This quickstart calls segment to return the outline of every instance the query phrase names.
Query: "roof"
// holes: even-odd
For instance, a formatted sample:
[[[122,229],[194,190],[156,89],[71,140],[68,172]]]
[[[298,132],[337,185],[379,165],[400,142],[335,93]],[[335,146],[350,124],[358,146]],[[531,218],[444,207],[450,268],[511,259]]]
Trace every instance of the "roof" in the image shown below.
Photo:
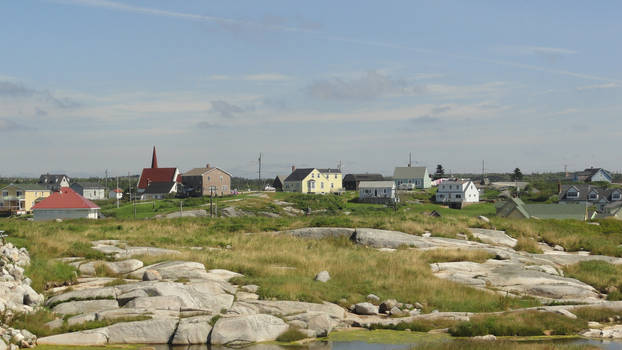
[[[40,184],[41,183],[59,183],[62,179],[64,177],[69,178],[67,175],[63,174],[42,174],[39,179]]]
[[[49,191],[49,189],[44,186],[40,184],[33,184],[29,183],[19,184],[13,184],[13,183],[6,186],[2,189],[13,186],[22,190],[27,191]]]
[[[337,169],[325,168],[318,168],[318,171],[321,173],[341,173],[341,170]]]
[[[395,167],[393,178],[396,179],[405,179],[424,178],[427,174],[427,167]]]
[[[61,188],[59,192],[53,192],[50,196],[35,204],[32,209],[34,210],[41,209],[97,209],[101,208],[89,200],[80,195],[70,188]]]
[[[531,217],[535,217],[543,219],[573,219],[584,220],[585,218],[586,209],[584,205],[570,204],[526,204],[525,208]]]
[[[344,177],[344,181],[380,181],[385,180],[382,174],[378,174],[375,173],[371,174],[348,174]]]
[[[147,188],[144,193],[147,194],[166,194],[170,193],[173,187],[176,183],[177,182],[151,182]]]
[[[587,184],[574,184],[570,185],[562,185],[561,190],[559,194],[559,199],[562,200],[585,201],[588,199],[588,195],[590,192],[597,191],[599,199],[604,198],[609,200],[612,193],[616,191],[622,192],[622,190],[613,188],[614,189],[609,189],[595,186]],[[568,190],[573,187],[579,191],[579,196],[577,197],[567,198],[567,194]]]
[[[300,168],[302,169],[297,169],[292,172],[284,181],[300,181],[307,177],[315,168]]]
[[[231,174],[224,170],[220,168],[216,167],[210,167],[208,168],[194,168],[182,174],[182,178],[184,176],[200,176],[207,173],[217,169],[225,173],[230,176],[231,176]]]
[[[174,178],[177,168],[144,168],[142,172],[138,186],[139,189],[146,189],[149,182],[173,182],[178,180]]]
[[[359,188],[378,188],[395,187],[395,182],[391,181],[361,181],[359,184]]]
[[[83,188],[84,189],[98,189],[105,188],[105,186],[104,185],[92,182],[78,182],[71,185],[77,185]]]
[[[515,209],[519,211],[523,217],[528,218],[530,217],[529,213],[526,211],[524,202],[519,198],[514,197],[510,197],[507,201],[503,201],[497,208],[496,215],[502,217],[506,217]]]
[[[117,189],[112,190],[112,192],[119,193],[123,193],[123,190],[119,188],[115,188]]]

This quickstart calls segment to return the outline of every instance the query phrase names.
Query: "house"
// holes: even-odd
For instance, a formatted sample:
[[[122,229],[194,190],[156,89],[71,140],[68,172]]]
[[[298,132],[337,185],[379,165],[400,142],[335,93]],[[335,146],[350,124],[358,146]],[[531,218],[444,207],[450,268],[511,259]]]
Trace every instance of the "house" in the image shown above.
[[[511,198],[507,200],[496,203],[496,212],[497,216],[501,217],[519,219],[528,219],[532,218],[541,219],[566,219],[585,220],[587,215],[590,219],[596,217],[596,212],[592,211],[588,212],[584,206],[577,205],[557,204],[526,204],[519,198]]]
[[[612,177],[611,173],[604,169],[600,168],[592,168],[594,167],[578,172],[574,173],[573,180],[576,182],[605,182],[612,183]]]
[[[438,187],[435,199],[437,203],[474,203],[479,202],[479,191],[474,183],[470,180],[449,180],[441,183]]]
[[[391,181],[361,181],[358,186],[359,188],[359,201],[363,202],[388,204],[397,202],[396,191],[396,187],[395,182]]]
[[[342,172],[338,169],[327,169],[309,168],[297,169],[294,165],[292,168],[292,172],[284,181],[285,186],[284,191],[290,192],[311,193],[320,194],[341,192],[342,188]]]
[[[77,193],[86,198],[90,200],[105,200],[106,198],[105,192],[106,192],[105,186],[100,184],[89,182],[81,182],[79,183],[75,183],[71,184],[70,188],[71,188]]]
[[[182,174],[182,182],[187,193],[196,196],[208,196],[213,195],[222,196],[231,194],[231,174],[220,168],[216,167],[212,167],[208,163],[205,168],[195,168]]]
[[[144,168],[139,178],[137,186],[137,192],[140,194],[146,191],[151,182],[166,183],[181,183],[181,176],[178,168],[171,167],[167,168],[159,168],[158,166],[155,145],[153,149],[151,168]],[[173,192],[177,192],[177,186],[176,185]]]
[[[140,194],[140,200],[146,200],[163,199],[172,194],[177,193],[177,182],[150,182],[148,187]]]
[[[109,194],[109,199],[122,199],[123,195],[123,190],[119,188],[117,188],[115,189],[110,191]]]
[[[398,189],[426,189],[431,187],[431,180],[428,171],[426,167],[414,167],[409,166],[405,167],[396,167],[394,170],[393,178],[395,182]]]
[[[598,210],[602,211],[604,207],[611,203],[622,203],[622,189],[616,188],[610,189],[594,186],[587,184],[573,184],[569,185],[558,185],[559,192],[558,195],[560,203],[588,204],[597,206]]]
[[[0,190],[1,197],[0,198],[0,211],[19,214],[24,214],[30,212],[37,200],[50,196],[51,191],[44,186],[39,184],[10,184]]]
[[[278,175],[274,180],[272,186],[275,190],[280,192],[283,191],[284,185],[284,181],[286,177],[287,176]]]
[[[70,186],[70,179],[67,175],[61,174],[51,174],[42,174],[39,179],[39,183],[47,188],[52,191],[57,191],[61,188]]]
[[[78,219],[82,218],[91,219],[97,219],[99,216],[100,207],[77,193],[69,187],[62,187],[58,192],[54,192],[48,197],[35,204],[32,208],[35,221],[39,221],[61,219]]]
[[[345,190],[355,191],[359,189],[359,183],[362,181],[382,181],[386,179],[380,174],[370,174],[347,174],[343,179],[343,186]]]

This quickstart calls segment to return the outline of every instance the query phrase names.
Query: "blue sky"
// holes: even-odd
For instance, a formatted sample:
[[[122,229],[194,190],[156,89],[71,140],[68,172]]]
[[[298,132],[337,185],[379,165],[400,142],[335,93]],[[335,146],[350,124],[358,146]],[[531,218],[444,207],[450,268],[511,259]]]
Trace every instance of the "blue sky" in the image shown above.
[[[264,152],[264,176],[287,174],[292,164],[301,167],[335,167],[340,160],[346,172],[380,172],[390,175],[394,166],[407,164],[409,151],[416,163],[432,169],[439,163],[455,172],[480,171],[484,159],[488,171],[562,171],[565,164],[572,170],[598,165],[618,172],[622,167],[617,147],[622,136],[621,101],[622,24],[619,20],[622,4],[611,0],[594,3],[574,1],[310,1],[185,1],[25,0],[0,2],[0,139],[6,147],[0,154],[0,175],[32,175],[60,170],[74,176],[135,173],[150,163],[151,146],[157,145],[160,166],[177,166],[183,171],[210,162],[239,176],[256,177],[258,152]]]

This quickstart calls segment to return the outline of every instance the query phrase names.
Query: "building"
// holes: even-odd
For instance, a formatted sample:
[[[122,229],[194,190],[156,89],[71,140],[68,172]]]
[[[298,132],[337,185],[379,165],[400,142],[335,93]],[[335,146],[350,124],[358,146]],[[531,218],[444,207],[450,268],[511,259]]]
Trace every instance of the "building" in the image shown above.
[[[51,174],[47,173],[49,174],[44,174],[40,175],[39,183],[47,188],[52,191],[58,191],[64,187],[70,187],[70,179],[67,175],[61,174]]]
[[[109,191],[109,199],[122,199],[123,195],[123,190],[119,188],[116,188],[116,189]]]
[[[573,180],[576,182],[606,182],[611,183],[613,179],[611,173],[604,169],[600,168],[590,168],[583,171],[574,173]]]
[[[496,212],[497,216],[501,217],[519,219],[528,219],[532,218],[543,219],[557,219],[561,220],[565,219],[586,220],[586,213],[588,218],[592,218],[596,216],[596,212],[592,211],[587,211],[585,207],[578,205],[556,204],[526,204],[519,198],[510,198],[496,204]]]
[[[53,193],[48,197],[35,204],[32,209],[35,221],[39,221],[61,219],[96,219],[99,217],[100,207],[77,193],[68,187],[63,187],[57,192]]]
[[[611,207],[610,203],[622,203],[622,189],[615,188],[611,189],[589,185],[590,184],[573,184],[571,185],[559,185],[559,191],[558,195],[560,203],[570,204],[595,205],[601,212],[607,204]]]
[[[309,168],[297,169],[292,166],[292,172],[284,181],[285,186],[284,191],[290,192],[311,193],[320,194],[342,192],[342,174],[340,170],[336,169],[325,169]]]
[[[406,167],[396,167],[394,170],[393,179],[398,189],[426,189],[431,187],[431,180],[428,171],[426,167],[414,167],[408,166]]]
[[[137,190],[138,194],[145,192],[151,183],[181,183],[181,176],[178,168],[171,167],[167,168],[159,168],[158,165],[155,146],[154,145],[152,157],[151,167],[143,169],[137,185]],[[173,192],[177,192],[177,186],[176,185]]]
[[[358,186],[359,188],[359,201],[363,202],[388,204],[397,202],[396,191],[396,187],[395,182],[391,181],[361,181]]]
[[[178,188],[178,184],[175,182],[150,182],[148,187],[139,195],[141,200],[146,200],[163,199],[171,195],[176,195]]]
[[[51,191],[44,186],[39,184],[10,184],[0,190],[1,197],[0,198],[0,211],[18,214],[24,214],[30,212],[37,200],[50,196]]]
[[[195,168],[182,174],[182,181],[185,190],[189,195],[200,196],[206,196],[215,195],[222,196],[231,194],[231,174],[217,167],[212,167],[208,163],[205,168]]]
[[[75,183],[71,184],[70,188],[74,190],[77,193],[86,198],[90,200],[106,200],[106,191],[105,186],[97,183],[85,182],[81,182],[79,183]]]
[[[479,191],[475,185],[471,180],[449,180],[441,183],[438,187],[435,199],[437,203],[475,203],[479,202]]]
[[[386,179],[380,174],[346,174],[343,179],[343,188],[346,190],[355,191],[359,189],[359,183],[362,181],[382,181]]]
[[[279,175],[277,176],[276,176],[273,182],[272,186],[275,190],[280,192],[283,191],[284,185],[284,181],[286,177],[286,176]]]

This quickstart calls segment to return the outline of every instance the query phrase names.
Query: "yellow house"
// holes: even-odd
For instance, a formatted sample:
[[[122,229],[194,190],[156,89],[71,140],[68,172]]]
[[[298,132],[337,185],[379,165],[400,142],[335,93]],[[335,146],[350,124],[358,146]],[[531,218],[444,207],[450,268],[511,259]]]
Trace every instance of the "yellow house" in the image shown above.
[[[38,184],[10,184],[0,190],[0,211],[10,211],[19,214],[24,214],[31,211],[32,207],[38,199],[50,196],[51,192],[50,190],[43,186]]]
[[[313,193],[316,194],[338,192],[342,190],[342,174],[340,170],[336,169],[325,169],[309,168],[297,169],[293,167],[292,172],[284,181],[283,190],[287,192]]]

